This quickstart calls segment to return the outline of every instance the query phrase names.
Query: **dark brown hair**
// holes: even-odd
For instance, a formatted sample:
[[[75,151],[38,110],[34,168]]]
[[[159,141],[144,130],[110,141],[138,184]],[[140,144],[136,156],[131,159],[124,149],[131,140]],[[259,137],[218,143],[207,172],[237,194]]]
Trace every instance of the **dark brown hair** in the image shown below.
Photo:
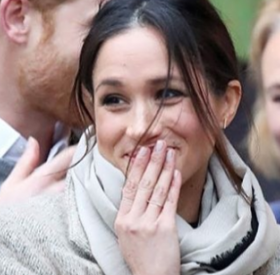
[[[239,79],[237,61],[233,44],[229,34],[220,17],[210,2],[205,0],[111,0],[104,5],[93,21],[91,29],[85,40],[80,57],[80,65],[75,85],[75,99],[82,118],[91,117],[84,100],[84,90],[89,92],[94,101],[94,87],[92,74],[99,51],[105,41],[136,26],[145,26],[157,30],[163,38],[168,52],[169,65],[167,77],[170,73],[170,65],[172,60],[178,66],[200,121],[211,138],[215,140],[215,146],[214,150],[234,183],[236,190],[242,193],[241,182],[229,159],[225,146],[223,133],[211,109],[208,96],[210,91],[214,97],[222,97],[226,91],[229,81]],[[201,83],[202,78],[206,83]]]

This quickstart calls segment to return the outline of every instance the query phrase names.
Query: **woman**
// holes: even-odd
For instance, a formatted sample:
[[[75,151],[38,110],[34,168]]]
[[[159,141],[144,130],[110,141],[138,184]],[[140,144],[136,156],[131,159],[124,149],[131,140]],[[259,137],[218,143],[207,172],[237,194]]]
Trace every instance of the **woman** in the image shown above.
[[[280,71],[280,54],[279,50],[280,42],[280,18],[280,0],[272,0],[270,1],[264,1],[254,28],[251,45],[251,56],[250,58],[252,71],[256,81],[258,89],[257,100],[255,105],[254,120],[255,127],[252,128],[248,139],[249,145],[249,154],[251,159],[257,170],[270,179],[279,179],[280,175],[280,125],[278,120],[280,113],[279,103],[280,89],[279,90],[280,79],[279,75]],[[280,208],[279,203],[275,202],[272,206],[277,219],[280,223]]]
[[[0,270],[5,274],[97,274],[113,275],[182,274],[276,274],[279,270],[278,246],[280,241],[278,228],[254,176],[224,137],[223,130],[233,119],[241,97],[241,88],[239,83],[234,49],[226,28],[210,3],[204,0],[113,0],[106,3],[93,21],[91,30],[85,41],[81,54],[79,71],[77,76],[75,97],[82,117],[88,116],[92,117],[93,126],[82,139],[74,158],[74,167],[70,170],[68,178],[68,189],[64,197],[42,197],[27,204],[0,211]],[[84,92],[90,92],[94,109],[93,115],[84,107]],[[209,27],[210,31],[205,31],[205,26]]]

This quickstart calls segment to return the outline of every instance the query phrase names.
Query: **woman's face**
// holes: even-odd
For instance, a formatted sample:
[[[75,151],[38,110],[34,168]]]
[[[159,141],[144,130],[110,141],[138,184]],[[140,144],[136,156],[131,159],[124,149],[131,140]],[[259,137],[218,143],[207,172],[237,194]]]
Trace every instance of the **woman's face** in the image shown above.
[[[272,35],[267,44],[263,53],[262,60],[262,65],[261,67],[264,90],[265,105],[269,127],[272,134],[279,146],[280,146],[280,91],[280,29]]]
[[[94,69],[95,109],[96,134],[100,153],[115,166],[125,172],[130,159],[134,157],[133,152],[136,145],[147,129],[158,111],[166,82],[166,78],[168,65],[166,49],[160,35],[155,31],[149,28],[138,27],[131,29],[108,40],[101,48]],[[184,185],[187,181],[204,181],[208,162],[213,149],[200,123],[179,72],[176,66],[172,66],[171,80],[168,87],[168,91],[165,96],[164,103],[159,115],[142,141],[140,145],[153,148],[157,140],[165,140],[168,147],[176,149],[176,166],[181,171]],[[217,116],[219,116],[220,102],[210,97],[212,107]]]

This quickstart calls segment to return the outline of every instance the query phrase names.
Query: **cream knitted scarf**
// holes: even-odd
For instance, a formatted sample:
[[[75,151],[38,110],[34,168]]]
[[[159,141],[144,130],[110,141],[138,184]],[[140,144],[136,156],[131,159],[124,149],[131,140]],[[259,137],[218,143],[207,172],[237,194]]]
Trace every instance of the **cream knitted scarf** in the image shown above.
[[[176,217],[181,255],[181,274],[186,275],[196,274],[201,275],[211,274],[220,275],[247,275],[251,274],[271,258],[280,242],[278,228],[271,212],[263,197],[262,192],[254,175],[237,154],[228,142],[228,152],[236,170],[243,179],[242,186],[253,202],[251,206],[239,195],[237,194],[217,157],[213,155],[210,161],[205,188],[202,198],[199,224],[197,228],[193,228],[179,216]],[[106,275],[132,275],[125,262],[120,251],[114,231],[114,224],[121,198],[121,191],[125,181],[124,175],[101,156],[98,150],[98,145],[95,145],[92,151],[85,156],[81,162],[70,171],[70,178],[74,184],[77,204],[81,222],[85,231],[94,257],[101,268]],[[80,160],[85,152],[85,139],[82,137],[74,159],[74,163]]]

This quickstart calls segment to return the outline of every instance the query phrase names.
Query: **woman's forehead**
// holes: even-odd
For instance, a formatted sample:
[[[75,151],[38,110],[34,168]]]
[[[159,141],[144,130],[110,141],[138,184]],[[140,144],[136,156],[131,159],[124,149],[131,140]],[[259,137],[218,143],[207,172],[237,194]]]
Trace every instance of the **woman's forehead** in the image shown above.
[[[122,80],[123,78],[132,79],[143,79],[151,83],[158,83],[163,80],[166,80],[169,74],[170,78],[175,81],[182,81],[184,77],[182,76],[180,68],[178,66],[168,53],[166,45],[160,33],[155,29],[147,27],[134,27],[108,39],[102,46],[99,51],[95,64],[93,74],[95,81],[101,81],[101,79],[117,79]],[[202,78],[198,68],[193,68],[191,63],[187,60],[185,62],[185,74],[189,74],[188,79],[195,78],[202,80]]]

